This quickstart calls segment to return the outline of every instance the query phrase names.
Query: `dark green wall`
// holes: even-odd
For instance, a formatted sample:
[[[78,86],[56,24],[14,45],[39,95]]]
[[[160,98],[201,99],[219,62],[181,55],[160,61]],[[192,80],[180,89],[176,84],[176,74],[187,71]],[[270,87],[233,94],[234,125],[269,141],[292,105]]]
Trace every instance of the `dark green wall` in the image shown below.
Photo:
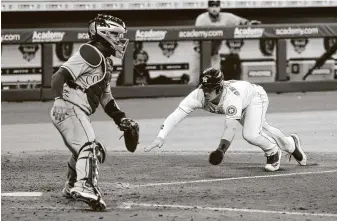
[[[43,28],[52,27],[86,27],[88,21],[92,19],[99,11],[73,11],[71,12],[2,12],[1,15],[3,29],[10,28],[35,28],[39,27]],[[305,8],[283,9],[242,9],[222,10],[234,13],[240,16],[250,19],[260,20],[264,23],[322,23],[326,22],[331,23],[337,22],[336,6],[329,8]],[[108,12],[100,11],[100,13],[109,13],[123,19],[129,27],[142,26],[164,26],[187,25],[193,25],[196,17],[206,10],[166,10],[162,11],[112,11]]]

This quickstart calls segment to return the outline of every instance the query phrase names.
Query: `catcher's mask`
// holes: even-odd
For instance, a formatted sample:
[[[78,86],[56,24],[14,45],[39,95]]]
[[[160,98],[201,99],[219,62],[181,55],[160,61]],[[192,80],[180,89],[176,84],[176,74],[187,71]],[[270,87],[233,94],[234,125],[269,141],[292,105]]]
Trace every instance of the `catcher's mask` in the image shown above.
[[[88,31],[90,39],[94,41],[103,41],[107,42],[110,46],[112,53],[111,53],[114,57],[122,59],[124,57],[125,51],[130,39],[124,38],[124,34],[127,32],[125,24],[122,20],[116,17],[108,15],[98,14],[98,16],[94,19],[89,22],[89,29]]]
[[[215,91],[215,96],[219,95],[223,87],[223,81],[224,77],[222,72],[219,69],[215,68],[206,68],[200,76],[199,87],[200,88],[202,89],[205,95],[210,94],[214,91]]]

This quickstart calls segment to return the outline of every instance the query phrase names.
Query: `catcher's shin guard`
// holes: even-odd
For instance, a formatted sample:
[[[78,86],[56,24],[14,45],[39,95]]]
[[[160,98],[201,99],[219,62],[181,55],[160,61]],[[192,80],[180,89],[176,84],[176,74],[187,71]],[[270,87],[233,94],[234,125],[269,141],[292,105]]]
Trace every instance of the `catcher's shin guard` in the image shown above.
[[[100,190],[98,186],[98,180],[99,164],[104,162],[106,154],[105,148],[101,143],[95,142],[91,142],[85,144],[80,150],[78,160],[76,165],[78,181],[75,184],[74,188],[71,189],[71,195],[77,200],[83,201],[87,203],[93,210],[98,211],[103,211],[106,207],[106,205],[102,198]]]

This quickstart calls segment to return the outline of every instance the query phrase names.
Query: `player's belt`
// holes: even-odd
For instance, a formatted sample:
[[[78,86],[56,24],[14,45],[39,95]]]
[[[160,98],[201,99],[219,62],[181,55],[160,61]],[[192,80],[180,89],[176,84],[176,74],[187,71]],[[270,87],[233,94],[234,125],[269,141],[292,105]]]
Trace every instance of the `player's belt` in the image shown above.
[[[66,82],[69,87],[77,90],[81,90],[82,92],[86,93],[87,90],[84,88],[80,86],[73,81],[68,81]]]

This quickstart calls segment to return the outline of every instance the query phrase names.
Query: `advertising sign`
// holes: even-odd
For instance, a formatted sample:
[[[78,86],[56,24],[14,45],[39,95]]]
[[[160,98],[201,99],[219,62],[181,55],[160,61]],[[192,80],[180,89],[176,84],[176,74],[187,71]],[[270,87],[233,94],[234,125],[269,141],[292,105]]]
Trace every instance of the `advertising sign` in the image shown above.
[[[149,74],[149,78],[153,79],[155,84],[187,83],[191,72],[191,65],[195,60],[193,45],[192,41],[170,41],[148,42],[135,42],[134,55],[135,65],[142,66],[137,62],[143,62]],[[275,81],[276,71],[276,47],[275,40],[271,39],[249,40],[238,39],[223,41],[219,52],[221,58],[219,67],[225,62],[225,59],[233,53],[237,54],[241,64],[241,79],[253,82],[271,82]],[[39,88],[41,85],[41,44],[31,44],[2,45],[2,54],[1,58],[2,66],[1,77],[2,89],[6,90],[18,88]],[[327,51],[337,39],[335,38],[297,38],[287,40],[287,45],[288,73],[291,81],[300,81],[305,73],[314,65],[316,59]],[[54,71],[66,61],[79,47],[82,43],[71,43],[61,42],[53,44],[53,63]],[[307,78],[307,80],[321,80],[334,79],[337,72],[337,54],[335,53],[319,70],[315,70],[312,75]],[[36,33],[35,41],[43,42],[56,39],[61,40],[62,33],[39,33]],[[113,59],[114,63],[114,72],[112,82],[112,86],[116,85],[117,78],[122,72],[122,61],[119,59]],[[155,34],[155,30],[151,33],[139,33],[138,37],[144,39],[164,37],[163,35]],[[83,33],[77,32],[77,38],[82,40],[89,39],[87,33]],[[14,35],[2,35],[2,40],[16,39],[21,37]],[[190,33],[181,33],[181,37],[185,36],[198,35]],[[136,56],[140,53],[144,54],[144,58]],[[248,32],[241,31],[241,34],[249,35]],[[257,31],[253,31],[251,33],[257,34]]]
[[[287,48],[288,70],[289,76],[291,81],[302,81],[302,77],[307,73],[310,68],[314,66],[316,60],[328,50],[336,40],[336,38],[318,38],[314,39],[302,38],[292,39],[287,40]],[[334,53],[325,63],[321,68],[313,71],[312,75],[308,76],[306,81],[329,80],[335,79],[335,71],[337,67],[335,63],[336,63],[337,59],[337,53]]]
[[[2,45],[1,68],[1,85],[3,90],[14,89],[21,89],[25,88],[29,89],[34,88],[40,88],[41,84],[41,45],[37,44],[23,44],[19,45]]]

